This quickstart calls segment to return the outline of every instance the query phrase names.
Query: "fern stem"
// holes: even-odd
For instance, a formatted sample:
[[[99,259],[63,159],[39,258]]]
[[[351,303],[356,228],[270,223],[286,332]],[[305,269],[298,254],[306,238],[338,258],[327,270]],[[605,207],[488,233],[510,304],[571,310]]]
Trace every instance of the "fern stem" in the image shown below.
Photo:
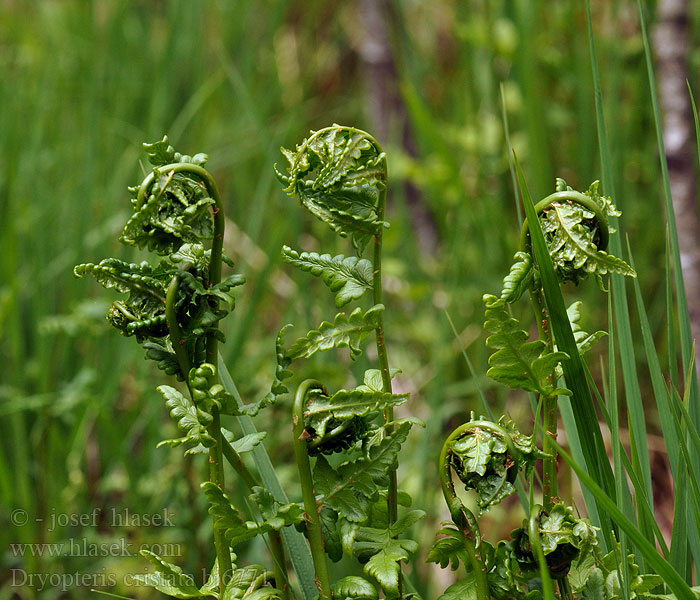
[[[392,393],[391,377],[385,340],[383,312],[380,312],[377,319],[376,336],[376,344],[383,385],[383,392]],[[373,301],[375,305],[383,304],[383,291],[381,275],[382,267],[382,238],[383,228],[381,226],[374,238],[373,277]],[[397,471],[393,468],[389,474],[389,484],[387,502],[389,523],[393,524],[398,519],[398,500]],[[380,221],[384,220],[386,197],[386,187],[380,191],[377,208],[377,216]],[[385,423],[394,421],[394,414],[393,407],[387,407],[384,412]],[[393,428],[389,427],[386,433],[390,434]]]
[[[222,439],[222,452],[224,457],[239,475],[241,479],[248,489],[252,491],[253,487],[261,485],[259,483],[243,461],[240,455],[231,445],[226,439]]]
[[[319,516],[319,507],[316,502],[310,462],[306,442],[306,433],[304,423],[304,412],[306,396],[310,389],[324,389],[318,381],[307,379],[301,383],[297,389],[294,399],[292,417],[294,450],[302,491],[303,500],[307,521],[306,527],[316,575],[316,583],[319,593],[319,600],[331,600],[330,582],[324,549],[324,542],[321,530]]]
[[[216,443],[209,449],[210,481],[214,483],[222,490],[224,486],[224,475],[222,455],[222,438],[219,409],[214,405],[211,410],[212,421],[208,428],[209,433],[214,439]],[[215,522],[214,531],[214,543],[220,571],[220,593],[223,594],[225,587],[229,580],[232,574],[232,564],[230,554],[229,545],[225,537],[225,529],[217,528]],[[215,516],[215,520],[219,519]]]
[[[557,472],[557,449],[551,442],[557,438],[558,418],[558,401],[557,396],[543,396],[543,415],[544,423],[542,440],[543,450],[548,456],[543,459],[543,477],[542,482],[543,504],[546,511],[550,511],[555,503],[554,499],[558,495]],[[541,339],[546,342],[548,352],[553,352],[553,338],[549,324],[549,316],[542,289],[530,293],[537,323],[538,331]],[[553,372],[547,379],[553,380]]]
[[[184,380],[188,382],[188,377],[191,367],[189,357],[185,348],[181,329],[177,320],[176,307],[177,294],[181,279],[180,275],[174,275],[168,287],[166,297],[166,308],[165,310],[170,339]]]
[[[273,531],[268,534],[269,548],[272,555],[274,574],[277,588],[282,593],[281,600],[286,600],[287,596],[286,591],[288,579],[286,567],[286,561],[280,531]],[[224,457],[238,474],[243,482],[249,490],[253,491],[253,488],[261,485],[245,464],[240,455],[222,435],[222,452]]]
[[[441,486],[444,498],[449,508],[452,519],[462,533],[475,579],[477,599],[489,600],[490,596],[485,564],[481,555],[477,548],[477,542],[480,536],[475,518],[457,496],[452,478],[451,465],[449,457],[453,444],[466,433],[479,425],[502,434],[509,449],[514,446],[508,434],[495,424],[485,421],[473,421],[457,427],[448,437],[443,444],[440,454],[438,467]]]
[[[157,172],[165,172],[171,175],[184,172],[195,175],[204,185],[215,203],[213,211],[214,221],[214,236],[212,244],[209,268],[209,287],[220,283],[224,233],[225,223],[223,205],[216,183],[210,173],[199,165],[188,163],[173,163],[155,170],[144,179],[138,191],[136,209],[140,208],[154,182]],[[175,302],[180,279],[177,274],[170,283],[166,299],[166,315],[175,354],[186,379],[189,373],[189,359],[184,348],[181,332],[175,312]],[[215,405],[211,411],[213,419],[207,430],[216,443],[209,449],[210,480],[223,490],[225,481],[222,452],[222,437],[219,410]],[[223,594],[227,578],[232,574],[232,567],[229,546],[225,538],[224,531],[214,526],[214,543],[221,575],[220,580],[220,593]],[[217,363],[218,343],[213,333],[207,340],[206,351],[206,361],[212,364]],[[216,310],[218,306],[218,300],[214,300],[212,308]]]

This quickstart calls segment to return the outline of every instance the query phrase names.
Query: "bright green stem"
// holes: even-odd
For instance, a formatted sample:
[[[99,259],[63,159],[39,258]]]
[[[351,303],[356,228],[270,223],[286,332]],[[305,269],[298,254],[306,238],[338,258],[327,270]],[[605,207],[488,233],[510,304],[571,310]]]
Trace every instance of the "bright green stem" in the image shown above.
[[[546,511],[550,511],[558,494],[557,471],[557,453],[556,448],[551,442],[557,438],[558,418],[558,405],[557,396],[544,396],[543,401],[544,430],[542,438],[543,451],[548,455],[543,460],[543,477],[542,482],[543,504]],[[542,290],[531,291],[531,297],[537,323],[538,331],[541,339],[546,342],[548,351],[553,352],[553,339],[549,323],[549,314],[547,310]],[[548,378],[553,380],[553,373]]]
[[[185,347],[181,329],[176,314],[176,302],[178,289],[181,281],[180,276],[176,274],[172,278],[167,290],[166,299],[166,319],[173,348],[175,354],[183,377],[187,382],[191,366],[189,358]]]
[[[391,377],[385,341],[383,313],[379,312],[376,330],[376,344],[383,385],[384,392],[392,393]],[[375,235],[375,240],[373,263],[373,300],[375,305],[383,304],[383,292],[381,275],[382,263],[382,241],[383,225]],[[389,523],[394,523],[398,517],[398,497],[397,474],[396,469],[392,469],[389,474],[389,482],[387,502]],[[384,221],[386,195],[386,187],[380,191],[377,208],[378,221]],[[384,412],[385,423],[394,421],[393,407],[387,407]],[[391,427],[387,433],[391,434]]]
[[[224,489],[224,473],[222,453],[222,439],[219,408],[215,405],[211,408],[212,421],[208,427],[209,435],[215,440],[215,444],[209,449],[210,481],[216,484],[220,489]],[[229,545],[225,537],[225,528],[217,528],[218,517],[214,517],[214,543],[221,576],[220,583],[220,593],[223,594],[224,589],[232,574],[232,565],[230,555]]]
[[[259,486],[260,484],[253,475],[243,461],[240,455],[231,445],[226,439],[222,439],[222,452],[224,457],[239,475],[241,479],[248,489],[252,491],[254,486]]]
[[[213,211],[214,219],[214,236],[212,243],[209,270],[209,287],[215,285],[221,281],[221,269],[225,223],[223,204],[216,184],[211,174],[200,166],[189,163],[174,163],[160,168],[156,171],[171,174],[186,172],[193,175],[202,181],[209,195],[215,202]],[[171,281],[166,298],[166,317],[174,350],[184,376],[187,378],[189,371],[189,360],[183,345],[183,341],[175,310],[175,302],[180,281],[177,275]],[[209,449],[210,480],[223,490],[225,482],[222,453],[222,437],[219,410],[215,405],[211,412],[213,419],[207,430],[216,443]],[[218,529],[214,524],[214,542],[221,576],[219,593],[223,594],[227,576],[231,576],[232,568],[229,546],[222,529]],[[155,181],[156,169],[142,183],[138,192],[136,209],[140,208]],[[207,339],[206,354],[206,361],[212,364],[217,364],[218,344],[213,334]],[[215,311],[219,302],[214,299],[212,307]]]
[[[184,347],[181,329],[177,320],[175,305],[180,279],[180,275],[176,275],[171,279],[166,296],[166,321],[168,325],[170,338],[181,370],[186,380],[191,368],[189,358]],[[219,412],[215,405],[212,409],[212,420],[207,430],[216,443],[209,449],[210,480],[222,489],[224,484],[223,463],[221,450],[222,446],[222,439]],[[214,530],[214,540],[217,558],[221,574],[220,590],[223,595],[226,577],[231,575],[232,569],[229,547],[225,537],[223,529],[217,529],[215,523]]]
[[[316,574],[316,582],[319,593],[319,600],[331,600],[330,582],[324,548],[324,542],[321,530],[319,514],[319,508],[316,502],[309,456],[306,441],[307,435],[304,424],[304,410],[307,393],[312,389],[323,389],[322,384],[315,380],[307,379],[300,384],[295,395],[292,414],[294,451],[302,489],[303,500],[307,521],[307,527],[308,537]]]
[[[277,589],[282,592],[281,600],[286,600],[287,596],[286,591],[288,579],[284,551],[282,543],[281,534],[277,531],[273,531],[268,534],[268,539],[272,556],[273,562],[274,573]],[[254,487],[261,485],[245,464],[240,455],[231,445],[226,439],[222,437],[222,451],[225,458],[238,474],[248,489],[252,491]]]
[[[515,456],[519,454],[510,437],[502,428],[495,424],[487,421],[472,421],[456,428],[448,437],[443,444],[439,459],[439,475],[444,498],[450,510],[452,519],[462,533],[475,579],[477,598],[485,600],[489,599],[490,595],[485,563],[477,547],[480,535],[474,516],[463,504],[457,495],[452,478],[451,462],[449,457],[454,443],[468,432],[477,427],[490,430],[502,436],[510,452]]]

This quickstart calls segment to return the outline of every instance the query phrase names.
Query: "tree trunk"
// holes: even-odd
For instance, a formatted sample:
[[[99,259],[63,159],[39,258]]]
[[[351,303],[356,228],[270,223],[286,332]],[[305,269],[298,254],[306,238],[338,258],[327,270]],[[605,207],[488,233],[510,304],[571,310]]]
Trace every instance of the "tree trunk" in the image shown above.
[[[676,219],[683,276],[688,304],[692,335],[695,340],[700,340],[700,225],[695,197],[696,193],[696,172],[694,150],[694,123],[687,85],[688,19],[688,0],[658,0],[657,19],[653,39],[657,61],[657,74],[664,124],[664,141],[669,172],[673,207]],[[700,347],[696,347],[695,362],[699,368]]]
[[[400,142],[405,152],[414,158],[417,154],[415,144],[406,112],[405,105],[400,97],[396,65],[390,42],[390,30],[389,19],[392,8],[388,0],[362,0],[359,4],[359,19],[363,26],[363,33],[357,46],[357,50],[363,64],[363,71],[367,89],[368,111],[374,123],[373,127],[379,139],[384,140],[393,132],[400,134]],[[437,246],[437,237],[436,226],[432,215],[423,200],[420,190],[410,182],[406,182],[403,187],[414,230],[422,249],[429,254],[434,254]]]

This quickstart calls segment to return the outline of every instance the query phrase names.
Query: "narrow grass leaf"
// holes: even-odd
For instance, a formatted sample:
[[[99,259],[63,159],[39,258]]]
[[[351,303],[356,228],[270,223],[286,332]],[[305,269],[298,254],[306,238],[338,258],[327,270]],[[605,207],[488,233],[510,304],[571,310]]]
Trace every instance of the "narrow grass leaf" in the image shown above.
[[[650,566],[663,578],[665,583],[675,595],[678,600],[697,600],[696,596],[688,585],[668,561],[661,556],[653,545],[649,543],[633,522],[626,518],[622,512],[618,509],[615,503],[573,459],[565,450],[555,442],[553,442],[558,451],[567,464],[575,471],[582,484],[589,488],[603,509],[608,512],[614,522],[629,536],[631,540],[638,548]]]
[[[515,157],[516,170],[518,174],[527,220],[529,227],[533,253],[539,267],[544,294],[551,321],[552,330],[559,350],[564,352],[570,357],[561,363],[567,387],[572,391],[572,407],[588,471],[597,483],[599,483],[611,498],[615,498],[614,479],[607,456],[589,387],[588,387],[582,362],[569,321],[564,302],[534,206],[517,158]],[[613,548],[611,529],[607,524],[605,513],[599,510],[602,521],[602,533],[608,548]]]
[[[315,574],[312,556],[305,538],[301,533],[291,528],[285,528],[280,532],[286,546],[293,568],[297,575],[304,600],[312,600],[318,596],[318,591],[314,582]],[[265,488],[270,491],[276,500],[282,504],[288,504],[289,500],[281,486],[267,452],[263,444],[258,444],[252,451],[252,455]],[[219,375],[226,391],[232,395],[239,406],[243,407],[243,402],[223,360],[220,356],[218,362]],[[257,430],[251,418],[247,416],[236,417],[244,435],[256,434]]]
[[[611,275],[611,289],[616,328],[619,341],[618,346],[625,390],[625,398],[628,409],[628,415],[631,445],[632,463],[637,474],[644,484],[645,495],[653,505],[653,496],[651,486],[651,474],[646,433],[645,413],[636,369],[628,304],[624,278],[618,275]],[[605,121],[598,65],[592,26],[589,0],[586,0],[589,46],[592,69],[596,110],[596,116],[602,172],[602,185],[605,192],[615,198],[615,183],[612,167],[612,160]],[[639,524],[648,540],[653,541],[653,527],[644,514],[639,513]],[[611,236],[610,245],[612,253],[617,256],[622,256],[620,234]],[[621,231],[617,217],[611,217],[611,226]]]
[[[669,397],[657,352],[654,345],[653,337],[639,282],[636,278],[633,282],[636,304],[651,383],[658,411],[658,416],[674,481],[674,519],[671,540],[671,550],[669,560],[678,571],[690,583],[690,573],[686,573],[687,557],[687,543],[690,543],[693,555],[697,560],[700,550],[700,541],[697,536],[693,536],[686,542],[686,528],[689,518],[691,527],[695,530],[697,525],[692,514],[686,516],[688,501],[688,488],[686,479],[680,471],[681,458],[679,450],[684,441],[680,439],[676,430]],[[673,338],[673,325],[671,321],[667,325],[669,338]],[[628,245],[628,255],[630,262],[634,267],[634,260]]]

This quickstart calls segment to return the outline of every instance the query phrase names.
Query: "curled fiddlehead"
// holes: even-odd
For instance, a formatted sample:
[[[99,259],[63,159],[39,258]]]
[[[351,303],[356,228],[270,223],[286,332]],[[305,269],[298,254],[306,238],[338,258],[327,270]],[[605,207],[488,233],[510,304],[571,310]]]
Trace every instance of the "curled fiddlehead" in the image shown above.
[[[353,390],[340,390],[331,396],[325,389],[316,389],[309,392],[303,414],[307,447],[310,455],[331,454],[345,451],[364,442],[377,429],[371,422],[389,406],[398,406],[406,401],[408,394],[395,394],[383,392],[381,388],[381,380],[377,370],[372,369],[365,374],[365,384]],[[378,383],[371,383],[379,377],[379,387],[375,387]]]
[[[160,368],[184,381],[191,367],[205,361],[215,362],[217,341],[224,339],[217,322],[233,309],[234,301],[230,291],[245,281],[240,275],[232,275],[221,281],[221,271],[224,219],[223,207],[217,187],[211,176],[203,167],[207,159],[206,155],[198,154],[192,157],[175,152],[166,137],[157,143],[143,144],[154,170],[137,186],[131,187],[133,213],[125,226],[120,239],[124,244],[148,248],[163,257],[154,266],[146,262],[132,264],[113,258],[106,259],[97,264],[87,263],[74,268],[76,276],[91,274],[104,286],[129,295],[127,299],[114,301],[107,314],[107,320],[124,335],[135,337],[147,351],[146,357],[157,361]]]
[[[219,413],[227,399],[217,379],[218,341],[224,339],[217,322],[233,308],[232,288],[244,282],[236,274],[222,281],[223,243],[225,223],[223,205],[217,186],[209,172],[202,168],[208,158],[202,153],[192,157],[175,152],[165,136],[160,142],[143,145],[154,168],[139,185],[130,188],[133,213],[124,227],[120,242],[149,249],[162,257],[154,267],[144,263],[137,265],[109,259],[97,264],[79,265],[73,270],[78,277],[91,272],[102,285],[129,294],[127,300],[114,302],[107,316],[111,323],[127,336],[133,335],[147,350],[147,358],[155,359],[163,370],[185,380],[193,369],[188,385],[194,406],[191,413],[174,394],[170,394],[171,408],[186,436],[172,444],[196,442],[209,451],[211,480],[215,486],[224,486],[222,449],[224,445],[235,454],[222,433]],[[218,563],[225,574],[231,571],[231,561],[226,539],[214,520],[214,537]]]
[[[532,538],[536,537],[545,558],[547,569],[552,579],[562,579],[566,577],[574,561],[583,553],[589,552],[597,543],[596,529],[587,518],[574,518],[572,508],[560,503],[547,512],[540,506],[534,506],[529,519],[525,519],[522,527],[512,531],[510,545],[513,554],[524,576],[536,576],[539,569]]]
[[[450,468],[455,472],[464,485],[466,490],[475,490],[477,494],[477,503],[482,510],[486,510],[514,492],[513,484],[522,468],[527,476],[532,469],[536,461],[546,456],[537,447],[532,436],[527,436],[518,431],[513,422],[502,416],[497,424],[484,419],[472,420],[455,429],[443,445],[440,462],[443,477],[450,477]],[[444,482],[451,495],[454,488],[451,480]],[[453,499],[446,496],[448,503]]]
[[[561,282],[571,281],[577,284],[590,275],[594,275],[602,288],[602,276],[614,273],[633,277],[637,274],[624,260],[606,253],[610,232],[608,218],[620,216],[611,199],[599,194],[597,181],[592,183],[585,192],[579,192],[568,186],[564,180],[557,179],[556,192],[539,201],[535,206],[556,273]],[[520,250],[515,256],[515,261],[506,279],[501,297],[509,303],[518,299],[524,291],[538,287],[540,278],[532,270],[528,249],[529,241],[529,227],[526,219],[521,230]]]
[[[359,255],[368,242],[385,224],[378,208],[380,193],[386,189],[386,157],[380,146],[372,136],[356,128],[334,125],[312,133],[293,150],[281,149],[287,160],[287,174],[274,167],[278,177],[285,186],[285,191],[291,196],[296,195],[304,206],[315,216],[330,226],[335,232],[344,237],[350,236]]]

